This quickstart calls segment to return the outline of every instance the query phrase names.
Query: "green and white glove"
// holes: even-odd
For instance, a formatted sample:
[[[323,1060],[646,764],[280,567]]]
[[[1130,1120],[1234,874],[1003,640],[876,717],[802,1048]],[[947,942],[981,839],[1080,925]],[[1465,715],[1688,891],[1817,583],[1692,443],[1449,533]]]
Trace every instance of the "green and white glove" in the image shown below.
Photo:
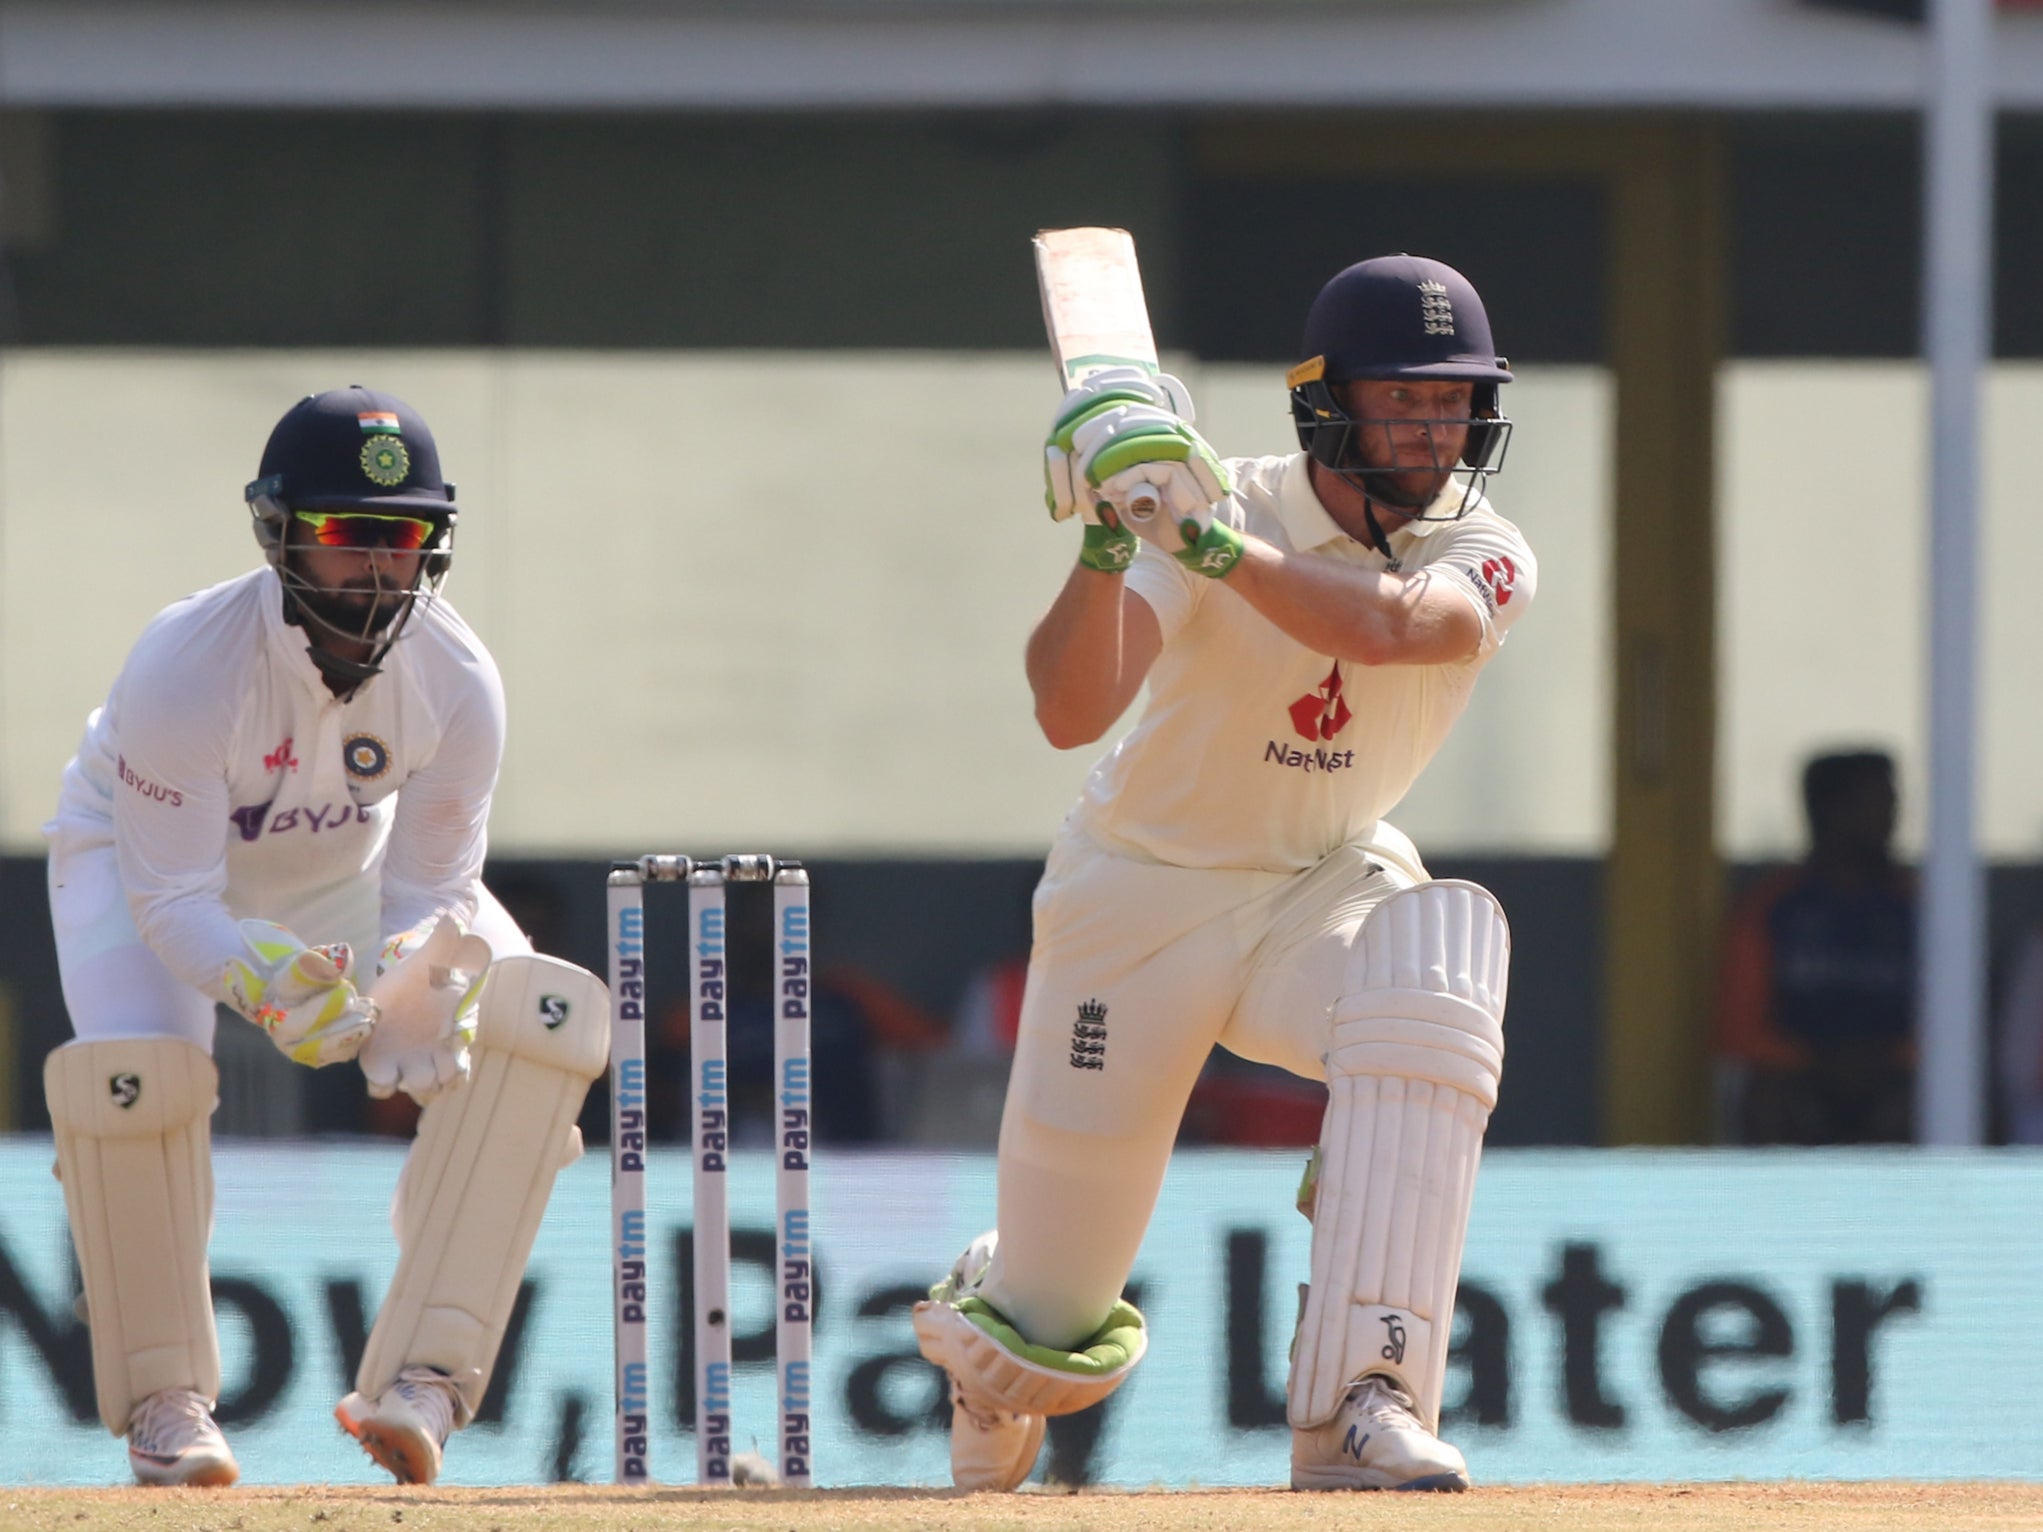
[[[382,1099],[402,1090],[422,1105],[468,1076],[477,1002],[493,954],[486,940],[466,932],[455,918],[440,914],[386,941],[369,995],[381,1018],[358,1058],[371,1096]]]
[[[378,1018],[374,1004],[359,994],[348,976],[353,954],[345,942],[310,947],[287,927],[249,918],[238,923],[247,955],[229,960],[223,975],[228,1001],[239,1013],[265,1031],[277,1047],[294,1061],[314,1068],[355,1058],[372,1031]]]
[[[1241,536],[1213,513],[1232,490],[1231,478],[1224,464],[1187,420],[1151,404],[1118,403],[1093,414],[1073,431],[1074,465],[1088,483],[1117,507],[1128,507],[1127,522],[1138,535],[1200,574],[1221,579],[1241,559]],[[1140,516],[1131,507],[1138,496],[1158,501],[1154,513]]]
[[[1078,514],[1085,524],[1080,563],[1105,572],[1120,572],[1133,562],[1138,543],[1118,505],[1087,482],[1076,456],[1075,435],[1087,422],[1121,405],[1146,405],[1190,417],[1192,406],[1189,394],[1176,378],[1131,367],[1106,368],[1087,377],[1060,402],[1045,444],[1045,503],[1055,521]]]

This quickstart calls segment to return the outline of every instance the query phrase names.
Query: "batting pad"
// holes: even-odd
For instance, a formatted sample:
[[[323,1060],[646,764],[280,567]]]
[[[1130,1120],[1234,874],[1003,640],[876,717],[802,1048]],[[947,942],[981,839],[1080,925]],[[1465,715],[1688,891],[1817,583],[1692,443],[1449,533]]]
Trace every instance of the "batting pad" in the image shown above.
[[[1334,1418],[1349,1387],[1367,1373],[1386,1373],[1411,1395],[1427,1428],[1437,1432],[1452,1312],[1482,1140],[1501,1077],[1509,934],[1501,909],[1487,891],[1472,883],[1441,879],[1394,894],[1369,915],[1350,954],[1345,996],[1335,1011],[1308,1288],[1299,1323],[1288,1395],[1288,1418],[1295,1429],[1313,1429]]]
[[[356,1389],[373,1403],[408,1365],[432,1367],[450,1376],[461,1396],[460,1426],[479,1408],[556,1174],[581,1152],[576,1121],[589,1085],[608,1065],[609,999],[605,983],[577,965],[539,955],[516,955],[492,964],[478,1005],[471,1078],[428,1105],[400,1180],[393,1212],[400,1248],[399,1264],[366,1346]]]
[[[1142,1314],[1125,1300],[1117,1302],[1104,1324],[1079,1350],[1065,1351],[1029,1344],[997,1311],[977,1297],[946,1299],[940,1289],[914,1307],[913,1324],[923,1356],[951,1373],[971,1397],[1005,1410],[1052,1416],[1072,1413],[1102,1401],[1127,1378],[1147,1350],[1147,1333]]]
[[[134,1407],[159,1389],[184,1388],[216,1401],[220,1386],[220,1364],[206,1252],[213,1210],[209,1117],[217,1104],[218,1071],[204,1050],[180,1038],[158,1037],[65,1043],[48,1056],[43,1076],[69,1221],[83,1277],[97,1397],[102,1421],[116,1437],[126,1434]]]

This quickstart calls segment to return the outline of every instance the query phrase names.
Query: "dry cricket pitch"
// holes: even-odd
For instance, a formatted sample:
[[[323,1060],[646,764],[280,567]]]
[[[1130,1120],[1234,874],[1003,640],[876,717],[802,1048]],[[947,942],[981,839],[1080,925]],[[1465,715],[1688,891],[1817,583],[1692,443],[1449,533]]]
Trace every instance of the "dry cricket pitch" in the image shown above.
[[[799,1492],[557,1486],[440,1489],[260,1486],[222,1491],[0,1488],[0,1532],[577,1532],[1076,1532],[1329,1532],[1333,1529],[1480,1529],[1484,1532],[1750,1532],[1983,1532],[2043,1527],[2043,1483],[1936,1484],[1882,1482],[1661,1485],[1556,1485],[1483,1488],[1461,1495],[1299,1494],[1272,1490],[1027,1492],[1006,1496],[967,1496],[939,1490],[884,1488]]]

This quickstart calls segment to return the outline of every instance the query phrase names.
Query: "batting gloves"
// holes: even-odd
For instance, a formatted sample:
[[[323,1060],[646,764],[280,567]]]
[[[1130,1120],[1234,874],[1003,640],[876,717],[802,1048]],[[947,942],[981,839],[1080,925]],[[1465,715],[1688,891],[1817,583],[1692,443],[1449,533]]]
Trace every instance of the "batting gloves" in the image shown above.
[[[1045,446],[1046,502],[1055,520],[1079,512],[1088,524],[1081,562],[1096,569],[1120,570],[1133,560],[1138,532],[1204,574],[1223,575],[1240,557],[1240,539],[1223,526],[1215,533],[1210,508],[1232,491],[1231,479],[1223,463],[1191,425],[1196,413],[1189,392],[1177,378],[1126,367],[1096,372],[1061,401]],[[1171,529],[1189,522],[1197,524],[1173,535]],[[1147,524],[1165,522],[1155,537]]]

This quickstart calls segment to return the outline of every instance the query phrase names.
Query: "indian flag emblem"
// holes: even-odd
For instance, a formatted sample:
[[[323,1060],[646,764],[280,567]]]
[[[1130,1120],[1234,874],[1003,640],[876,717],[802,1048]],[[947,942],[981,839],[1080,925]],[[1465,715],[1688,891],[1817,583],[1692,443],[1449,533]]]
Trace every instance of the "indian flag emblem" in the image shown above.
[[[396,434],[401,430],[398,416],[393,412],[360,412],[357,418],[361,429],[365,434],[386,433]]]

